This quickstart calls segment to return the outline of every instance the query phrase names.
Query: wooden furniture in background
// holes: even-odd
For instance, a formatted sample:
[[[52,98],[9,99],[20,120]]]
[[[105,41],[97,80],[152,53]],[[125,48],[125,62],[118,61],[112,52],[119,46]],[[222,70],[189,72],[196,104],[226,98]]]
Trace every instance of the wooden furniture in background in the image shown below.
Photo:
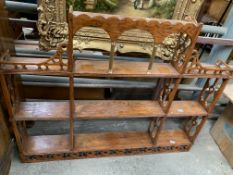
[[[0,105],[0,146],[0,175],[8,175],[9,173],[11,162],[12,152],[12,148],[13,146],[9,131],[7,123],[5,119],[2,109]]]
[[[4,91],[4,97],[10,116],[22,162],[32,162],[63,159],[140,154],[185,151],[190,149],[207,118],[208,114],[212,111],[229,79],[232,78],[232,68],[226,64],[220,61],[213,65],[201,64],[198,59],[197,52],[193,51],[198,36],[202,25],[192,22],[137,18],[79,12],[69,12],[69,43],[63,43],[59,46],[55,55],[49,58],[12,57],[7,52],[1,56],[0,64],[1,68],[1,85]],[[133,78],[149,78],[157,83],[153,99],[144,100],[75,100],[74,87],[74,77],[118,78],[122,77]],[[21,98],[16,77],[19,74],[27,74],[57,76],[63,76],[69,78],[69,98],[65,101],[38,101]],[[90,26],[103,29],[108,35],[110,51],[109,60],[83,60],[73,57],[73,37],[81,28]],[[125,31],[137,28],[150,34],[153,39],[153,45],[148,62],[142,62],[115,60],[115,48],[119,43],[119,39]],[[146,118],[151,120],[147,131],[109,132],[81,133],[75,131],[74,123],[83,120]],[[26,121],[70,121],[69,133],[63,135],[31,135],[27,132]],[[197,100],[189,101],[175,99],[178,87],[183,78],[207,78],[206,82]],[[163,41],[170,37],[176,38],[175,47],[168,49],[172,59],[165,62],[158,58],[158,45],[163,47]],[[165,128],[166,121],[179,118],[185,123],[183,128]],[[63,53],[67,50],[68,59],[65,59]]]
[[[0,87],[0,175],[8,175],[9,173],[11,162],[11,158],[13,142],[10,133],[10,128],[9,121],[7,121],[7,117],[6,113],[3,112],[5,108],[2,108],[6,106],[2,98],[3,94],[2,89],[2,87]],[[0,4],[0,17],[1,15],[0,22],[0,55],[3,55],[6,50],[9,50],[9,54],[10,52],[13,56],[15,52],[14,45],[12,35],[13,34],[11,28],[9,27],[8,14],[4,7],[3,1],[1,1]]]
[[[232,116],[233,112],[232,107],[233,109],[233,84],[228,84],[230,85],[227,85],[223,93],[230,101],[223,113],[219,118],[215,124],[211,131],[211,134],[222,152],[231,166],[232,168],[233,166],[233,118]]]

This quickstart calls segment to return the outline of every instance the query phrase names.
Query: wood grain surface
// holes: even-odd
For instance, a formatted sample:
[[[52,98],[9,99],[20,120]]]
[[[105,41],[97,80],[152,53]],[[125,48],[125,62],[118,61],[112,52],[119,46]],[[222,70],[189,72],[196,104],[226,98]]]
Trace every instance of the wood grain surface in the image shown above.
[[[151,148],[154,146],[151,142],[149,135],[145,132],[118,132],[110,133],[106,132],[108,133],[104,133],[80,134],[76,135],[76,146],[73,152],[91,151],[100,150],[114,150],[138,148],[143,148],[147,147]],[[69,139],[69,135],[49,135],[45,136],[29,136],[24,147],[25,151],[25,155],[29,155],[52,154],[69,152],[70,150]],[[175,131],[170,130],[166,131],[162,131],[160,136],[158,140],[158,146],[167,146],[171,145],[173,146],[186,145],[190,145],[190,142],[187,137],[183,131]]]
[[[145,100],[81,100],[75,102],[75,113],[74,117],[77,119],[106,119],[117,118],[121,119],[128,118],[138,118],[161,117],[183,117],[200,116],[204,116],[208,114],[204,109],[198,102],[194,101],[174,101],[172,104],[168,114],[165,114],[157,101]],[[69,102],[61,102],[55,101],[53,102],[21,102],[20,105],[15,114],[15,119],[19,121],[28,120],[69,120]]]

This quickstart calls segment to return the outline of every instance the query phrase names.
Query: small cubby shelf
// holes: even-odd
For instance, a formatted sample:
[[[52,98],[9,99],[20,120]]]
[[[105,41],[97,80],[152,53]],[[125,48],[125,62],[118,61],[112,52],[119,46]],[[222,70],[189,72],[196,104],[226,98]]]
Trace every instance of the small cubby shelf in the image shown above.
[[[64,159],[139,154],[186,151],[190,149],[202,127],[208,115],[211,111],[219,98],[226,84],[233,74],[233,69],[223,62],[219,62],[215,65],[206,65],[199,63],[198,56],[193,53],[195,43],[201,29],[201,25],[195,22],[176,21],[152,19],[134,18],[79,12],[69,12],[69,36],[67,44],[60,45],[54,55],[48,58],[12,57],[7,52],[0,57],[0,70],[1,86],[18,147],[22,162],[33,162]],[[157,82],[153,99],[149,100],[76,100],[74,93],[74,77],[99,77],[108,79],[113,78],[146,78],[152,81]],[[69,99],[65,101],[40,101],[20,99],[17,77],[16,74],[46,75],[67,77],[69,81]],[[109,60],[79,60],[73,58],[73,39],[77,31],[88,26],[100,28],[108,32],[111,44]],[[124,32],[135,28],[149,32],[154,42],[148,62],[114,60],[115,53],[118,39]],[[75,133],[74,123],[82,120],[139,119],[148,118],[150,122],[147,131],[107,132],[83,133]],[[54,122],[61,121],[69,122],[69,133],[62,135],[40,135],[30,136],[27,132],[26,121],[50,121]],[[197,100],[188,101],[176,100],[177,88],[184,78],[208,78]],[[169,120],[179,118],[187,121],[183,129],[174,129],[168,130],[164,129],[164,124]],[[168,51],[168,55],[172,55],[170,60],[162,61],[157,61],[157,52],[163,53],[164,49]],[[166,41],[172,38],[176,40],[174,48],[167,45]],[[67,59],[63,58],[65,50],[67,53]]]

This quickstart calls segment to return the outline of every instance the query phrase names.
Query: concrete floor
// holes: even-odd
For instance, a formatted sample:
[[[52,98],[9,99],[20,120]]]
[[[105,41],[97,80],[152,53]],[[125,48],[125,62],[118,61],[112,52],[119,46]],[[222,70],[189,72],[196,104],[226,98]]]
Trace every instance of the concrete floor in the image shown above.
[[[88,159],[60,161],[26,164],[21,164],[16,153],[14,155],[10,175],[79,175],[142,175],[209,175],[233,175],[233,171],[221,153],[218,147],[208,132],[212,126],[213,122],[208,121],[195,143],[190,152],[180,153],[173,153],[148,155],[144,155],[124,157],[115,157],[92,159]]]

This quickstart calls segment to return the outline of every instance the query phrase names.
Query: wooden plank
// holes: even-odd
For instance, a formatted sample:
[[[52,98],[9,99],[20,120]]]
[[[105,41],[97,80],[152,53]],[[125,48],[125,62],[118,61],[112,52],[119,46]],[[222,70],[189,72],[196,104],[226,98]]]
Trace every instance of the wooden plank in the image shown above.
[[[147,132],[117,132],[113,133],[96,133],[80,134],[76,137],[75,142],[76,140],[76,146],[74,150],[70,152],[69,145],[68,135],[58,135],[36,136],[30,136],[27,140],[25,146],[25,154],[28,155],[53,154],[59,153],[74,152],[80,152],[108,150],[121,150],[139,148],[150,148],[155,147],[151,142],[151,140]],[[191,144],[184,132],[180,130],[173,131],[172,129],[167,131],[162,131],[159,137],[157,146],[163,147],[170,146],[174,146],[189,145]]]
[[[108,66],[109,62],[108,61],[80,60],[75,62],[75,66],[74,71],[75,76],[81,76],[104,77],[155,77],[171,77],[175,78],[180,76],[178,72],[176,70],[171,64],[161,63],[154,63],[153,66],[152,70],[148,74],[147,72],[149,64],[150,63],[144,62],[140,62],[120,61],[114,61],[113,66],[113,70],[112,74],[108,73]]]
[[[81,100],[75,102],[75,119],[104,119],[119,118],[121,119],[126,118],[139,118],[160,117],[164,117],[165,115],[157,101],[141,100]],[[21,102],[15,113],[15,119],[19,121],[26,120],[69,120],[69,106],[68,102],[51,101],[53,102]],[[198,102],[188,101],[174,101],[168,114],[167,113],[167,117],[183,117],[200,116],[204,116],[208,114],[206,112]]]

